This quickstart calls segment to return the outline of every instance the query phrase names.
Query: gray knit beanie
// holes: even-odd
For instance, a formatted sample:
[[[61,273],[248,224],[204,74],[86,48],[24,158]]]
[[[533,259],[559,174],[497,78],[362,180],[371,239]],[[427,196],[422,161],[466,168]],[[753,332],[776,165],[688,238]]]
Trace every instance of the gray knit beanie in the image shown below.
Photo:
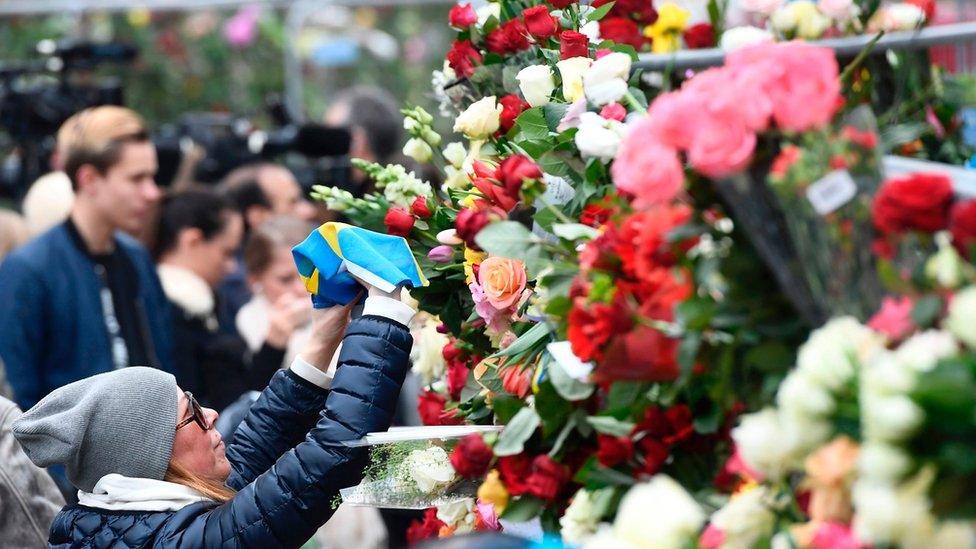
[[[173,375],[157,369],[142,367],[129,367],[80,380],[53,391],[13,423],[13,433],[30,459],[41,468],[60,463],[66,467],[68,480],[79,489],[91,493],[97,481],[107,474],[116,473],[126,476],[162,480],[168,468],[174,440],[178,406],[177,384]]]

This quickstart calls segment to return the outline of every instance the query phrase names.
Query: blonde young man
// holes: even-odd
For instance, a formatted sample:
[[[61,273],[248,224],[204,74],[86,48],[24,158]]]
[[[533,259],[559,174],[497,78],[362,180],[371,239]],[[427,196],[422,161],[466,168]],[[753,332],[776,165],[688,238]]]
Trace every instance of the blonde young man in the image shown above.
[[[60,162],[71,181],[76,196],[69,219],[47,231],[10,255],[0,267],[0,354],[19,405],[27,410],[52,390],[85,377],[132,365],[146,365],[170,371],[171,332],[169,307],[149,254],[133,239],[122,232],[137,233],[161,194],[154,180],[157,169],[157,154],[140,117],[130,110],[110,105],[84,110],[68,120],[58,134]]]

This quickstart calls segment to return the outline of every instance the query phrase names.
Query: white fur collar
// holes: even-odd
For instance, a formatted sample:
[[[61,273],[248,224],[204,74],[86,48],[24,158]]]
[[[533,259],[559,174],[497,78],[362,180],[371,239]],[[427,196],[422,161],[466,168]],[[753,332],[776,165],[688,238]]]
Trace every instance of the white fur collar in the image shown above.
[[[169,300],[173,302],[191,315],[199,317],[206,317],[213,313],[215,305],[214,293],[207,282],[195,273],[185,268],[161,263],[158,267],[158,273],[165,293]]]
[[[194,503],[212,500],[190,487],[175,483],[150,479],[128,477],[118,474],[108,474],[100,479],[95,485],[92,493],[78,491],[79,504],[100,509],[130,511],[175,511]]]

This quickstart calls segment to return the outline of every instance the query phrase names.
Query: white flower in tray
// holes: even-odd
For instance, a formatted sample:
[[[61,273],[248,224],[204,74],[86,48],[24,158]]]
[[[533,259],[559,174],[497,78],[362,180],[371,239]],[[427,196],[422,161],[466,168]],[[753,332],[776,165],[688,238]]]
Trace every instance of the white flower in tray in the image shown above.
[[[473,530],[475,521],[474,498],[463,498],[448,503],[442,504],[437,507],[437,518],[449,526],[456,529],[456,533],[463,533]]]
[[[410,477],[422,492],[430,494],[449,485],[456,478],[456,474],[450,462],[447,452],[439,446],[431,446],[425,449],[411,451],[405,461]]]

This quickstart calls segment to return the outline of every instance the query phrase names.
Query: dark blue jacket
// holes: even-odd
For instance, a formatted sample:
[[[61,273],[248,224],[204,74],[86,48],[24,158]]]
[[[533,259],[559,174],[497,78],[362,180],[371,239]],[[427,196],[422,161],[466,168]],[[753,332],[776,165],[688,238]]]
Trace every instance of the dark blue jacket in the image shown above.
[[[19,406],[26,411],[52,390],[83,378],[112,370],[114,366],[100,298],[101,285],[90,257],[75,245],[65,224],[60,224],[10,254],[0,265],[0,355]],[[171,354],[172,332],[170,308],[149,255],[132,237],[117,233],[115,237],[116,246],[126,254],[137,272],[139,298],[136,307],[149,331],[143,341],[159,363],[153,365],[172,372]]]
[[[340,489],[359,483],[367,457],[366,448],[349,448],[338,442],[359,439],[369,432],[386,430],[390,425],[400,387],[408,367],[412,339],[404,326],[387,319],[369,316],[354,320],[347,329],[336,375],[329,392],[318,388],[288,371],[279,371],[248,413],[227,452],[233,470],[227,484],[239,492],[226,504],[196,503],[174,512],[108,511],[77,505],[66,507],[53,522],[49,545],[57,548],[118,547],[135,548],[300,547],[333,515],[332,504]]]

